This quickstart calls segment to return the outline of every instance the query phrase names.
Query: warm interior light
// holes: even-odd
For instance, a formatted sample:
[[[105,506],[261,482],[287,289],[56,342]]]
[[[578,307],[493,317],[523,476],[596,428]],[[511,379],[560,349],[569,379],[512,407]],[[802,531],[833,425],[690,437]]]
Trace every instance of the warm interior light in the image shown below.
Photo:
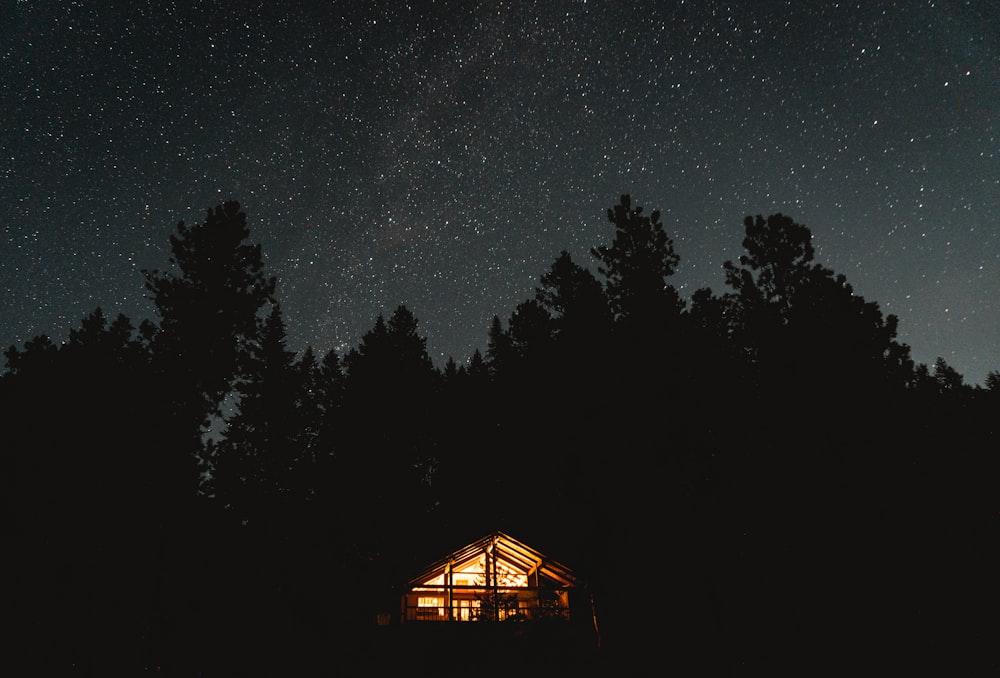
[[[502,534],[495,534],[474,543],[433,564],[420,575],[410,581],[410,588],[403,601],[407,620],[451,620],[460,621],[530,619],[536,616],[567,615],[568,599],[565,588],[573,586],[575,579],[566,568]]]
[[[418,599],[418,607],[423,608],[437,608],[437,612],[438,616],[445,616],[444,602],[444,598],[421,596]]]
[[[455,567],[452,572],[452,579],[456,585],[460,585],[456,579],[460,574],[466,583],[479,586],[492,585],[492,582],[487,582],[486,555],[481,553],[478,558],[470,560]],[[522,587],[528,587],[528,577],[526,572],[506,562],[498,560],[496,564],[496,585],[507,588]],[[423,582],[422,586],[448,586],[446,574],[442,573]]]

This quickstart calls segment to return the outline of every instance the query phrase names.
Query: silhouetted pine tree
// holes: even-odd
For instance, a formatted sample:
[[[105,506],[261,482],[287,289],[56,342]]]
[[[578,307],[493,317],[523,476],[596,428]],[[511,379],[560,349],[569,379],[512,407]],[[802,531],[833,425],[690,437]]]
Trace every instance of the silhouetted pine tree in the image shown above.
[[[228,202],[209,210],[203,223],[190,228],[180,221],[176,235],[170,236],[171,262],[180,273],[145,271],[146,287],[150,292],[160,319],[158,327],[146,326],[159,388],[168,399],[168,406],[173,414],[173,427],[159,433],[177,455],[195,455],[201,447],[201,436],[212,418],[220,414],[220,406],[244,368],[247,354],[257,335],[259,315],[265,304],[273,301],[275,279],[264,276],[260,246],[246,242],[249,234],[245,216],[237,202]]]
[[[616,231],[611,245],[594,247],[591,252],[599,261],[598,272],[605,277],[605,293],[614,323],[613,339],[607,372],[618,383],[607,386],[626,407],[649,407],[660,410],[685,387],[688,363],[683,359],[687,351],[682,314],[685,304],[674,287],[668,283],[680,260],[660,220],[660,212],[656,209],[647,216],[641,207],[633,207],[630,195],[622,195],[619,204],[607,210],[607,218]],[[635,419],[642,420],[652,417],[652,412],[635,413]]]
[[[572,347],[571,352],[575,353],[579,350],[588,353],[600,346],[609,329],[611,318],[611,312],[601,284],[587,269],[575,263],[568,252],[562,251],[548,271],[540,277],[540,286],[536,288],[535,298],[549,313],[553,321],[554,333],[558,336],[562,350]],[[590,344],[587,348],[576,349],[575,346]]]
[[[262,330],[259,344],[254,347],[237,390],[239,394],[235,414],[230,417],[222,441],[218,444],[214,472],[214,481],[220,500],[233,506],[244,519],[277,511],[279,506],[305,502],[311,495],[315,468],[316,441],[321,423],[318,395],[319,368],[311,350],[304,352],[301,360],[296,362],[294,352],[286,349],[286,331],[279,304],[274,304]]]
[[[335,350],[330,350],[323,357],[318,366],[318,371],[313,371],[314,402],[318,408],[319,422],[318,432],[313,442],[314,449],[315,469],[314,489],[316,501],[332,513],[337,491],[337,478],[336,461],[337,453],[343,442],[344,376],[342,372],[340,358]]]
[[[612,332],[611,311],[600,282],[585,268],[575,263],[567,252],[563,251],[540,280],[540,286],[536,288],[535,299],[549,314],[549,349],[546,356],[548,377],[551,383],[546,387],[554,394],[548,402],[557,409],[559,417],[568,418],[570,409],[592,418],[600,402],[599,394],[604,391],[608,383],[608,370],[594,370],[595,363],[609,351]]]
[[[730,298],[731,335],[758,370],[759,377],[783,387],[793,378],[817,392],[826,391],[839,398],[846,390],[867,391],[873,388],[900,388],[906,383],[912,370],[908,347],[896,341],[897,319],[893,316],[884,317],[878,307],[855,294],[845,278],[813,262],[814,254],[809,230],[786,216],[778,214],[745,218],[746,236],[743,242],[747,254],[741,256],[739,267],[728,260],[725,264],[727,284],[735,291]]]
[[[416,535],[407,526],[420,519],[433,506],[429,483],[435,457],[434,423],[437,419],[435,408],[440,377],[426,350],[426,338],[419,335],[417,319],[406,306],[400,305],[387,322],[379,315],[374,326],[344,358],[344,403],[340,441],[334,466],[337,485],[337,498],[345,515],[354,515],[353,525],[359,540],[368,540],[384,553],[389,549],[405,548],[406,540]]]
[[[552,320],[544,306],[536,299],[529,299],[518,303],[509,319],[507,335],[510,341],[515,363],[514,371],[523,379],[534,381],[547,379],[552,357],[554,338],[554,327]]]
[[[168,629],[160,646],[184,647],[186,653],[197,653],[201,645],[181,639],[203,626],[206,587],[214,581],[205,572],[223,540],[211,533],[213,504],[195,495],[203,483],[204,441],[212,426],[221,424],[222,404],[246,369],[266,304],[274,301],[275,278],[264,276],[260,245],[250,244],[246,217],[237,202],[227,202],[209,210],[203,223],[190,227],[181,222],[170,239],[172,271],[144,270],[145,283],[156,310],[157,322],[144,322],[139,328],[149,347],[153,375],[145,389],[151,407],[163,415],[161,426],[148,428],[144,450],[170,462],[162,480],[174,493],[163,505],[158,541],[160,551],[155,561],[157,569],[150,608],[157,611],[156,628]]]
[[[601,264],[598,271],[606,277],[606,294],[616,323],[632,334],[646,336],[650,334],[660,337],[675,324],[685,305],[675,289],[666,280],[674,273],[680,258],[674,250],[673,243],[664,230],[658,209],[651,212],[649,216],[643,215],[642,207],[632,207],[630,195],[622,195],[619,204],[607,211],[608,220],[615,226],[615,237],[610,246],[597,246],[591,251]]]
[[[477,381],[483,383],[489,378],[489,370],[485,360],[478,348],[474,350],[473,354],[470,358],[466,372],[470,380]]]
[[[721,509],[733,518],[727,530],[753,536],[738,556],[746,573],[767,583],[762,589],[781,585],[794,589],[808,585],[809,580],[838,578],[835,586],[816,595],[816,603],[830,610],[829,622],[841,619],[873,593],[863,575],[853,570],[849,556],[859,548],[894,559],[876,540],[887,527],[882,493],[902,467],[897,436],[905,418],[904,388],[913,373],[908,347],[896,341],[897,323],[894,316],[884,317],[876,304],[857,296],[845,278],[815,262],[810,230],[781,214],[745,218],[744,254],[737,263],[725,262],[726,280],[732,292],[717,302],[700,299],[699,320],[711,322],[713,303],[723,311],[736,355],[745,357],[748,378],[732,391],[727,427],[737,433],[728,440],[719,474],[726,490]],[[772,623],[780,625],[799,608],[793,597],[774,598]],[[735,596],[751,618],[750,610],[765,602],[740,591],[738,583],[727,595]]]
[[[504,328],[499,315],[494,315],[489,328],[486,361],[490,374],[495,379],[504,379],[513,368],[513,364],[516,356],[509,333]]]

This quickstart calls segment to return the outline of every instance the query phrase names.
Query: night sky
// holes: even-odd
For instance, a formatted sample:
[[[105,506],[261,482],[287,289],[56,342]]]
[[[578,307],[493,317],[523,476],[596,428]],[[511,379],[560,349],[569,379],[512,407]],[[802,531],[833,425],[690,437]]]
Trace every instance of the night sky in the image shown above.
[[[722,262],[742,254],[743,216],[781,212],[812,229],[819,262],[846,276],[857,292],[900,318],[900,336],[920,363],[942,356],[973,384],[1000,367],[1000,69],[1000,4],[994,0],[882,2],[764,1],[569,2],[318,2],[0,1],[0,346],[17,345],[43,332],[60,341],[96,306],[140,320],[152,316],[141,269],[169,269],[169,238],[179,220],[200,224],[207,209],[229,199],[241,202],[277,285],[293,348],[346,351],[383,315],[404,302],[415,314],[437,364],[485,349],[491,317],[507,318],[563,249],[596,272],[589,249],[614,238],[605,212],[625,192],[648,211],[657,208],[682,260],[674,282],[686,299],[700,286],[724,292]]]

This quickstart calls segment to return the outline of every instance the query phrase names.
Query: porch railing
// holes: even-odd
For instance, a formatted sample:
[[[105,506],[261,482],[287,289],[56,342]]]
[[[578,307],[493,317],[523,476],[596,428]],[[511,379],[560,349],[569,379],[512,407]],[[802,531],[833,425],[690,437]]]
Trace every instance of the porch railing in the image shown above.
[[[461,605],[461,601],[455,601],[451,608],[450,617],[448,606],[408,606],[405,610],[405,621],[478,621],[493,618],[494,611],[488,607]],[[502,607],[495,611],[498,621],[505,621],[509,619],[531,619],[539,617],[568,616],[568,611],[564,608],[544,605],[540,606],[537,600],[523,600],[518,602],[518,607]]]

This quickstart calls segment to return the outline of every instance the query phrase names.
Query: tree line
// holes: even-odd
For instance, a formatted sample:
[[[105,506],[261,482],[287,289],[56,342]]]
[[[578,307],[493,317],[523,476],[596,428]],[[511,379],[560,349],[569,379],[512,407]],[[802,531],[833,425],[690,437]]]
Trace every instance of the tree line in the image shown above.
[[[179,225],[170,239],[170,270],[142,272],[157,320],[109,319],[97,308],[59,344],[44,335],[7,350],[0,391],[4,412],[2,495],[15,588],[8,609],[21,650],[63,672],[97,673],[138,668],[214,674],[329,669],[330,647],[340,648],[342,662],[360,658],[376,612],[398,608],[399,584],[429,561],[496,528],[557,553],[587,577],[605,630],[605,653],[623,662],[656,656],[669,664],[747,673],[819,651],[831,637],[849,633],[856,651],[898,649],[927,662],[913,640],[963,630],[965,600],[987,600],[989,572],[996,563],[995,428],[1000,371],[975,388],[940,357],[933,366],[915,363],[897,336],[898,320],[855,293],[845,277],[816,262],[809,229],[783,214],[745,218],[744,255],[724,264],[725,292],[700,289],[686,300],[669,281],[681,260],[656,211],[647,214],[625,194],[607,213],[610,241],[591,249],[597,275],[563,251],[540,277],[535,293],[489,327],[485,352],[435,367],[413,311],[402,304],[344,353],[289,350],[276,279],[268,274],[238,202],[219,204],[196,226]]]

